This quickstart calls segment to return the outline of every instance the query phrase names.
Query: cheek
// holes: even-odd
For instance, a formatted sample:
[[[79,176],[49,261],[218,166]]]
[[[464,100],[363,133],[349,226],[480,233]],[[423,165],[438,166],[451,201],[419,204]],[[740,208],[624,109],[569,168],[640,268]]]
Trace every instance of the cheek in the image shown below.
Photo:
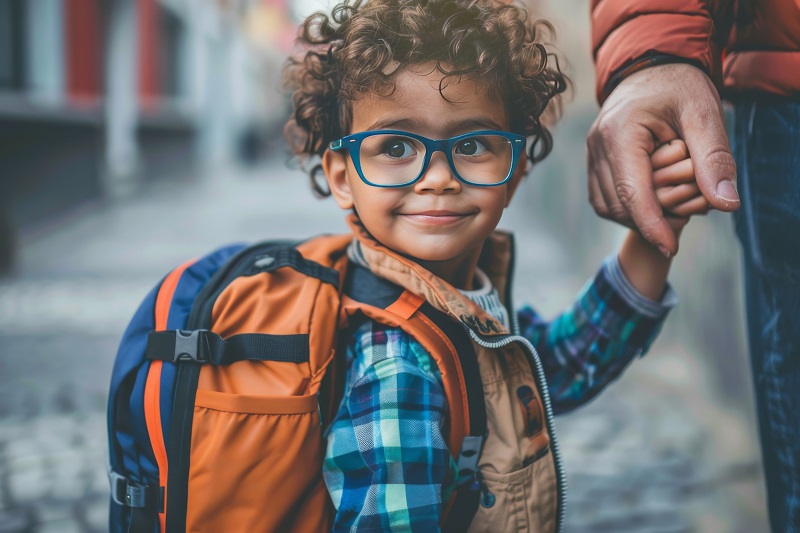
[[[395,196],[391,191],[373,188],[363,184],[353,187],[353,195],[352,195],[354,207],[362,221],[367,225],[371,224],[377,227],[366,228],[371,231],[385,226],[391,223],[391,215],[396,204]]]
[[[508,205],[511,200],[506,187],[501,188],[503,189],[495,190],[489,189],[481,192],[485,194],[479,201],[483,211],[493,217],[499,218],[502,214],[504,210]]]
[[[354,171],[348,173],[348,186],[350,191],[350,195],[353,205],[357,210],[361,207],[369,206],[372,194],[368,187],[364,184]]]
[[[407,192],[406,188],[399,189],[375,187],[365,184],[357,175],[353,175],[354,179],[350,179],[349,183],[354,203],[358,206],[378,212],[391,212],[396,206],[402,202]]]

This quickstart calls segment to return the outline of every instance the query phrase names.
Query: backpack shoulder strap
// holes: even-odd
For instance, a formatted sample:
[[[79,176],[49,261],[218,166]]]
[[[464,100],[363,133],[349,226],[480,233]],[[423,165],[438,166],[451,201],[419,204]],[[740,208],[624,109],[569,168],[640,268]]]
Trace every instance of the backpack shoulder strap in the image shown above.
[[[449,409],[447,433],[448,446],[459,467],[459,482],[445,509],[441,525],[444,531],[465,531],[477,511],[479,495],[477,479],[479,459],[487,428],[483,388],[474,349],[465,328],[434,308],[421,297],[379,278],[363,267],[351,264],[343,298],[342,311],[345,320],[358,322],[360,316],[391,326],[400,328],[418,341],[433,358],[439,368]]]
[[[159,487],[166,487],[168,467],[167,462],[167,454],[162,426],[160,402],[162,361],[152,361],[150,367],[145,384],[144,399],[144,410],[145,420],[159,472]],[[158,292],[155,304],[155,331],[166,330],[169,313],[175,291],[182,274],[197,261],[192,259],[176,268],[167,275]],[[160,526],[160,531],[165,531],[165,515],[162,501],[158,506],[158,518]],[[136,509],[132,510],[131,531],[137,531],[139,526],[135,522],[137,518]],[[142,514],[143,518],[153,515],[145,510]]]

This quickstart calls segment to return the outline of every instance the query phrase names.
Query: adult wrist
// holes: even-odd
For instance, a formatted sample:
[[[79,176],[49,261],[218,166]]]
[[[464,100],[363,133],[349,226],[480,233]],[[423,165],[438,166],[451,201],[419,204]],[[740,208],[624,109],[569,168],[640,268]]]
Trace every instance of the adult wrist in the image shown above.
[[[601,102],[606,100],[614,89],[626,78],[635,73],[645,69],[657,66],[669,64],[687,64],[695,67],[703,71],[706,75],[710,75],[708,68],[699,61],[678,56],[651,51],[626,63],[612,74],[603,90],[601,97]]]

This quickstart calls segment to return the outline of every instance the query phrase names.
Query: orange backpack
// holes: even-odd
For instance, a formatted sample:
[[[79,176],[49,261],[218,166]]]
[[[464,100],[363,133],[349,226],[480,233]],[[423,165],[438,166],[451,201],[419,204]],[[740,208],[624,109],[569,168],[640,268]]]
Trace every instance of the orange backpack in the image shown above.
[[[115,363],[109,398],[109,476],[111,483],[110,531],[177,532],[187,531],[310,532],[330,530],[334,511],[321,474],[325,448],[324,429],[337,411],[345,374],[337,345],[347,342],[354,328],[367,318],[404,329],[428,350],[440,368],[449,409],[446,434],[451,452],[458,460],[461,483],[445,509],[459,509],[441,523],[446,530],[465,531],[477,508],[479,493],[470,476],[476,469],[487,424],[475,354],[462,327],[432,308],[422,298],[378,278],[348,260],[345,252],[352,235],[318,237],[301,243],[269,242],[249,247],[235,246],[223,249],[173,270],[146,298],[123,337]]]

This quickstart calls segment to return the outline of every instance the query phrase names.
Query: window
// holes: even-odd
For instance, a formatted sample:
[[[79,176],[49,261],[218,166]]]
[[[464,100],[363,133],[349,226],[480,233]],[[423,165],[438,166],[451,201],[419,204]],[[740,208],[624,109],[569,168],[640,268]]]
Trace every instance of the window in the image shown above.
[[[162,95],[171,99],[181,97],[183,91],[181,75],[185,66],[184,48],[185,33],[184,22],[174,13],[169,9],[162,7],[160,14],[160,25],[163,53],[160,64],[162,85]]]
[[[20,90],[24,88],[24,60],[23,33],[25,25],[24,14],[24,0],[0,0],[0,89],[11,90]]]

